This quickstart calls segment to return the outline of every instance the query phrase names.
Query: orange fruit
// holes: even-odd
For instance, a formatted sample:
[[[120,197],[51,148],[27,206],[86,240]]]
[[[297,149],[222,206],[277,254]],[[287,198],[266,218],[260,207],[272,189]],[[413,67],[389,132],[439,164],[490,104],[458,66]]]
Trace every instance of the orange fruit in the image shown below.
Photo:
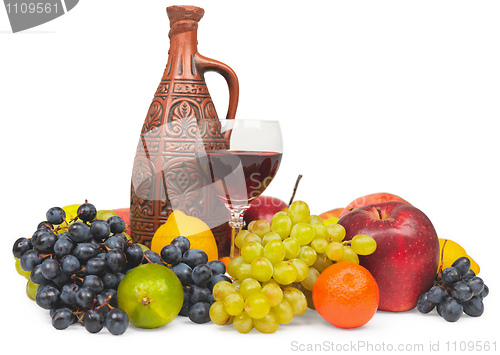
[[[374,315],[377,310],[379,301],[379,288],[374,278],[366,268],[352,262],[345,261],[336,263],[330,266],[323,271],[317,279],[314,285],[312,296],[315,309],[326,321],[340,328],[357,328],[367,323]]]
[[[470,257],[462,246],[455,242],[449,239],[445,239],[439,238],[440,251],[439,256],[439,260],[438,271],[441,266],[441,261],[442,261],[442,268],[444,269],[451,266],[455,260],[461,257],[468,257],[471,263],[471,269],[475,272],[476,276],[480,272],[480,268],[478,264]],[[443,256],[442,260],[441,259],[441,255]],[[443,246],[444,248],[444,254],[443,251]]]
[[[166,222],[158,228],[153,237],[151,243],[151,250],[159,254],[164,246],[169,244],[175,238],[179,236],[185,236],[190,242],[190,249],[200,249],[206,252],[209,261],[214,260],[218,260],[218,248],[213,234],[207,224],[195,217],[189,216],[178,210],[174,210],[169,216]]]

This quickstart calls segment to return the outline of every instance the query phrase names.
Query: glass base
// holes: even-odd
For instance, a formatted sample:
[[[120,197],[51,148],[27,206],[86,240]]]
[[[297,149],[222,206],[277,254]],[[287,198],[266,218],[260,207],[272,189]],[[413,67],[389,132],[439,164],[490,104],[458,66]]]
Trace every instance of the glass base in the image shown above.
[[[234,210],[236,211],[231,210],[231,218],[228,223],[232,230],[231,239],[230,256],[230,260],[239,255],[239,251],[235,244],[235,239],[240,231],[246,224],[243,218],[245,210]]]

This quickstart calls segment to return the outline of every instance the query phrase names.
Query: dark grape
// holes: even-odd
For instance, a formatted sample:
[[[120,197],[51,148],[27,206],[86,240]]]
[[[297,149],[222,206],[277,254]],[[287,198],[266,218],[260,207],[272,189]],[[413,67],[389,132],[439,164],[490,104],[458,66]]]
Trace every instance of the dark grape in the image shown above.
[[[122,310],[117,307],[109,312],[106,316],[105,323],[106,327],[110,333],[114,335],[118,335],[122,334],[127,330],[129,323],[128,317],[126,313]]]
[[[90,203],[85,203],[81,205],[80,205],[77,210],[77,215],[82,221],[87,222],[93,221],[96,217],[97,213],[97,211],[94,205]]]
[[[484,298],[488,296],[489,292],[489,289],[487,285],[485,283],[484,286],[483,290],[480,295],[480,297],[484,299]]]
[[[93,305],[95,296],[95,293],[90,288],[86,288],[82,287],[76,292],[75,299],[77,304],[84,308],[89,308]]]
[[[93,333],[98,333],[104,326],[105,319],[104,318],[101,313],[95,310],[91,309],[86,312],[85,313],[82,320],[84,326],[88,332]]]
[[[102,258],[97,256],[93,258],[88,260],[86,266],[86,270],[88,274],[95,275],[100,275],[104,273],[107,269],[108,267],[106,261]]]
[[[46,282],[48,280],[43,276],[41,268],[41,264],[40,264],[36,266],[35,267],[31,272],[30,275],[30,279],[33,283],[38,284],[42,284]]]
[[[181,251],[183,253],[190,249],[190,242],[187,238],[183,236],[180,236],[175,238],[169,243],[172,245],[174,245],[178,247]]]
[[[55,307],[58,303],[59,301],[60,292],[56,287],[50,286],[46,286],[41,289],[41,290],[37,292],[35,299],[37,304],[41,307],[45,309],[51,309]]]
[[[91,237],[90,229],[85,223],[81,222],[74,222],[69,226],[68,231],[70,237],[74,242],[79,243],[83,243],[88,241]]]
[[[53,259],[46,259],[41,263],[40,267],[42,274],[47,280],[51,280],[60,275],[61,269],[60,265],[58,261]]]
[[[98,303],[99,306],[103,305],[106,303],[113,307],[118,307],[117,300],[117,291],[114,289],[107,289],[96,296]]]
[[[107,289],[112,288],[116,288],[118,285],[118,279],[117,275],[110,271],[105,271],[101,276],[101,278],[103,282],[104,287]]]
[[[25,252],[20,259],[20,264],[21,268],[25,271],[30,272],[38,265],[41,264],[41,258],[40,260],[38,251],[32,249]]]
[[[440,314],[446,321],[450,322],[454,322],[458,320],[461,316],[463,312],[463,306],[459,303],[453,298],[452,297],[448,297],[447,299],[443,301],[440,305],[442,307],[438,307],[440,310]]]
[[[117,216],[110,216],[112,217],[108,218],[107,223],[109,224],[111,232],[114,233],[121,233],[125,231],[126,227],[126,225],[124,221],[121,217]]]
[[[61,288],[71,280],[71,274],[68,274],[63,271],[61,271],[58,276],[53,279],[52,282],[54,282],[54,284],[60,288]]]
[[[445,268],[442,272],[442,278],[444,282],[448,285],[452,285],[460,280],[461,276],[457,269],[453,267],[447,267],[449,268]]]
[[[74,321],[74,315],[72,311],[68,308],[61,308],[56,310],[52,316],[52,324],[56,329],[61,330],[68,328]]]
[[[181,249],[174,245],[170,244],[163,247],[160,254],[164,262],[171,265],[175,265],[179,263],[182,257],[182,253]]]
[[[69,274],[73,274],[79,270],[80,270],[81,266],[80,262],[76,256],[72,255],[65,255],[61,260],[61,267],[64,272]]]
[[[144,256],[143,263],[149,263],[147,262],[163,265],[165,265],[162,260],[159,254],[151,250],[147,250],[145,251],[144,252]]]
[[[476,296],[480,295],[484,288],[484,283],[482,279],[479,277],[475,276],[473,277],[467,281],[467,283],[473,292],[473,295]]]
[[[192,268],[196,267],[198,265],[202,264],[206,264],[208,261],[208,257],[206,253],[202,250],[198,249],[190,249],[185,252],[184,253],[182,257],[182,262],[188,265]]]
[[[204,287],[201,287],[197,285],[192,285],[190,289],[190,296],[189,301],[193,304],[200,302],[206,302],[211,292],[208,288]]]
[[[192,268],[186,264],[182,262],[178,264],[171,267],[171,271],[173,271],[179,279],[184,287],[192,284],[192,278],[191,276],[192,272]]]
[[[68,238],[62,238],[60,237],[55,243],[53,248],[55,253],[58,257],[62,257],[66,255],[70,254],[74,247],[74,243]]]
[[[92,221],[90,228],[90,232],[93,237],[103,239],[109,237],[110,233],[110,228],[109,224],[105,221],[100,219],[96,219]]]
[[[453,267],[457,270],[461,277],[464,277],[470,269],[471,263],[468,257],[460,257],[453,262],[452,267]]]
[[[438,285],[435,285],[428,291],[427,300],[432,303],[437,304],[442,302],[445,298],[447,294],[446,295],[446,290],[442,287]]]
[[[470,300],[473,296],[474,295],[472,290],[466,282],[462,281],[458,281],[452,286],[451,291],[452,296],[459,302],[464,302]]]
[[[425,314],[430,312],[435,308],[435,304],[433,303],[428,300],[428,292],[424,292],[419,298],[417,302],[417,310],[420,312]]]
[[[69,284],[63,285],[60,296],[61,301],[69,305],[72,305],[76,303],[76,294],[79,290],[79,286],[76,284],[73,283]]]
[[[39,229],[44,229],[53,230],[54,228],[54,227],[50,222],[46,221],[43,221],[39,223],[37,227],[37,231]]]
[[[125,249],[125,253],[127,258],[128,266],[129,267],[133,267],[137,266],[142,263],[144,256],[143,250],[142,249],[139,245],[135,244],[129,244]]]
[[[208,303],[204,302],[199,302],[192,305],[189,310],[188,315],[189,318],[192,322],[200,324],[209,322],[210,321],[209,312],[210,306]]]
[[[96,275],[86,275],[83,280],[82,287],[91,289],[95,294],[98,294],[104,290],[104,285],[101,279]]]
[[[118,249],[112,249],[107,252],[105,259],[108,266],[111,271],[115,273],[122,272],[124,271],[127,265],[127,261],[126,256],[124,252]]]
[[[232,282],[230,278],[228,276],[221,274],[217,274],[219,275],[213,275],[208,285],[208,287],[211,291],[212,290],[215,284],[220,281],[225,281]]]
[[[96,257],[99,253],[99,249],[94,246],[93,244],[87,243],[81,243],[76,246],[76,247],[74,251],[74,256],[76,256],[81,263],[85,263],[86,262],[90,259]]]
[[[463,311],[468,315],[474,317],[478,317],[482,315],[484,311],[484,306],[483,302],[481,298],[477,296],[475,296],[468,300],[467,302],[463,303]]]
[[[112,236],[107,239],[106,238],[105,245],[110,249],[117,249],[124,250],[126,245],[126,241],[125,243],[122,239],[115,236]]]
[[[194,283],[199,286],[207,286],[210,281],[212,277],[212,269],[206,264],[200,264],[192,269],[192,274],[191,276]]]
[[[213,260],[207,263],[207,264],[212,270],[212,274],[214,275],[221,274],[225,274],[226,272],[226,266],[223,261],[217,260]]]
[[[15,242],[12,249],[14,257],[19,259],[25,252],[29,250],[33,247],[30,240],[27,238],[20,238],[15,241]]]
[[[62,208],[58,207],[51,207],[46,213],[46,218],[49,223],[56,225],[61,224],[65,220],[66,214],[64,210]]]
[[[47,230],[46,230],[42,233],[40,233],[35,243],[35,247],[40,253],[45,254],[49,254],[54,252],[54,246],[57,240],[57,238],[56,234],[51,231]]]

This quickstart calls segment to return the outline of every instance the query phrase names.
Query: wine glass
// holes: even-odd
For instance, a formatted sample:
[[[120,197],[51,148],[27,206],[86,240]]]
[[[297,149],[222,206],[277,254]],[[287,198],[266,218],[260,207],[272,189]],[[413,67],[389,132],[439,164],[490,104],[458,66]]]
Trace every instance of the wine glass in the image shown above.
[[[229,225],[232,229],[231,239],[230,258],[235,257],[235,237],[245,225],[243,217],[245,212],[250,206],[251,202],[263,193],[274,178],[281,162],[283,145],[280,126],[278,121],[268,120],[221,119],[215,123],[217,132],[223,138],[224,143],[222,147],[219,143],[213,144],[210,139],[200,135],[200,142],[196,146],[196,155],[203,171],[218,197],[230,211],[231,215]],[[200,120],[199,127],[210,127],[214,130],[214,120]]]

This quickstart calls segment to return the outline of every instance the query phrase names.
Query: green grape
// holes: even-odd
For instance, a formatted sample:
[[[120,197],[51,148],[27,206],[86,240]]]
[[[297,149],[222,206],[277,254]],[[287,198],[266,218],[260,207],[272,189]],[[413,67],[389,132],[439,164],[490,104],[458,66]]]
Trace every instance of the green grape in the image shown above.
[[[316,252],[320,254],[325,252],[328,244],[328,242],[325,238],[319,237],[320,238],[316,237],[311,241],[310,245]]]
[[[307,300],[305,296],[301,291],[294,287],[288,287],[283,290],[284,301],[285,299],[292,307],[294,312],[294,316],[300,316],[304,314],[307,310]]]
[[[226,281],[218,281],[214,286],[212,292],[213,296],[216,301],[224,301],[225,297],[229,294],[235,292],[236,292],[236,290],[232,284],[230,282]]]
[[[252,233],[256,234],[261,238],[267,233],[272,230],[269,222],[265,219],[261,219],[256,221],[255,222],[252,227]]]
[[[310,246],[308,245],[304,245],[306,246],[302,246],[300,251],[299,258],[303,260],[307,265],[308,266],[312,266],[315,262],[317,258],[317,254],[315,250]]]
[[[238,266],[237,271],[237,279],[243,281],[248,278],[251,278],[251,264],[249,263],[243,262]],[[241,289],[241,284],[240,286],[240,291]]]
[[[301,281],[301,285],[306,289],[310,291],[312,291],[315,283],[320,274],[320,273],[317,269],[313,267],[309,267],[308,275],[305,279]]]
[[[239,290],[240,294],[242,295],[244,299],[247,299],[251,294],[261,292],[262,287],[260,283],[255,279],[251,277],[247,278],[241,282]]]
[[[15,267],[18,274],[24,277],[28,280],[30,279],[31,272],[30,272],[23,270],[20,264],[20,259],[16,258],[15,263]]]
[[[289,261],[280,261],[274,265],[274,270],[273,277],[279,284],[284,285],[288,285],[294,282],[297,278],[298,273],[295,265]]]
[[[264,251],[263,256],[268,259],[271,263],[273,265],[280,261],[284,260],[286,252],[286,249],[284,243],[280,240],[275,240],[268,242],[264,248]]]
[[[234,242],[236,246],[240,249],[243,247],[244,243],[243,241],[246,235],[250,233],[248,230],[240,230],[236,237]]]
[[[324,225],[323,219],[317,215],[310,215],[308,222],[308,223],[312,225],[316,223],[320,223],[320,224]]]
[[[247,230],[251,232],[252,232],[253,225],[256,223],[256,220],[252,221],[247,225]]]
[[[224,300],[224,308],[228,314],[232,316],[236,316],[242,312],[245,304],[245,300],[241,294],[237,292],[234,292],[227,295]]]
[[[233,280],[232,284],[235,288],[237,293],[238,291],[239,293],[239,289],[242,281],[238,279],[234,279],[234,282]]]
[[[270,305],[269,301],[265,295],[259,292],[249,295],[245,302],[245,310],[248,314],[248,315],[254,319],[259,319],[265,317],[269,313],[270,309]]]
[[[328,241],[331,242],[342,242],[345,237],[346,233],[345,229],[342,225],[338,224],[331,224],[327,226]]]
[[[281,241],[282,240],[279,234],[273,231],[269,231],[271,232],[266,233],[262,239],[262,245],[265,247],[268,242],[272,240],[277,240]]]
[[[339,261],[348,261],[353,262],[357,264],[359,264],[359,260],[358,256],[350,246],[343,246],[344,250],[344,255],[342,259]]]
[[[345,252],[344,247],[341,243],[337,242],[332,242],[327,245],[326,249],[326,253],[327,257],[333,261],[340,261],[343,257]]]
[[[34,283],[30,280],[28,280],[26,286],[26,293],[29,299],[33,300],[34,301],[36,296],[37,290],[39,286],[39,285]]]
[[[323,223],[313,223],[315,224],[311,224],[314,230],[315,238],[321,238],[325,239],[328,238],[328,230],[327,226]]]
[[[248,233],[243,239],[242,246],[243,244],[243,248],[246,244],[253,242],[257,242],[255,243],[261,244],[262,242],[261,238],[256,234],[252,233]],[[241,251],[241,248],[240,249]]]
[[[284,215],[288,215],[287,212],[282,210],[283,211],[280,211],[274,214],[271,220],[271,228],[272,226],[272,225],[275,219],[279,216]]]
[[[271,311],[269,311],[267,315],[265,317],[257,319],[254,319],[254,328],[258,330],[259,332],[268,334],[276,332],[279,328],[280,324],[278,317]]]
[[[317,269],[320,273],[324,271],[325,269],[333,264],[332,260],[327,257],[326,253],[320,253],[322,254],[318,254],[316,262],[313,265],[313,267]]]
[[[282,300],[279,304],[271,308],[271,310],[277,317],[280,324],[287,324],[292,321],[294,315],[294,311],[290,303],[285,300]]]
[[[252,317],[249,316],[247,312],[244,311],[238,315],[234,317],[233,323],[233,327],[240,333],[241,333],[245,334],[250,332],[253,328],[253,321]]]
[[[271,307],[273,307],[279,304],[283,299],[283,293],[279,285],[270,283],[262,287],[261,291],[268,299]]]
[[[231,277],[236,278],[237,278],[237,268],[238,268],[240,264],[244,262],[243,258],[241,256],[237,256],[229,261],[227,268],[227,272]]]
[[[63,206],[63,210],[65,210],[66,214],[66,219],[69,223],[69,220],[73,219],[77,214],[77,210],[80,205],[81,204],[75,204],[77,205],[72,205],[64,207]],[[115,212],[111,210],[98,210],[96,214],[96,219],[101,219],[106,221],[112,216],[117,216],[119,215]]]
[[[61,208],[65,211],[66,216],[65,218],[68,223],[76,217],[77,217],[77,211],[81,204],[71,204],[73,205],[68,205]],[[110,210],[102,210],[97,212],[96,217],[97,218],[105,220],[112,216],[116,216],[118,215],[114,212]],[[78,217],[77,221],[81,222],[81,221]]]
[[[290,237],[298,240],[301,246],[303,246],[309,244],[313,239],[315,235],[314,229],[310,224],[302,222],[299,222],[293,226],[291,231],[290,233]]]
[[[262,287],[263,287],[269,284],[274,284],[280,286],[272,277],[271,279],[267,281],[262,283]]]
[[[282,214],[275,214],[272,221],[271,226],[272,230],[280,235],[281,239],[284,239],[288,237],[292,228],[292,221],[288,215],[288,214],[284,213]]]
[[[300,253],[300,244],[298,240],[290,237],[283,240],[283,243],[285,247],[285,257],[288,259],[292,259],[298,257]]]
[[[292,221],[292,224],[296,224],[300,222],[308,223],[310,215],[310,211],[309,207],[305,202],[298,200],[296,201],[295,201],[289,206],[288,213],[289,216]]]
[[[210,318],[214,324],[222,326],[223,325],[227,324],[231,316],[225,309],[224,306],[224,302],[220,301],[217,301],[212,304],[210,308],[209,313]]]
[[[376,249],[377,245],[376,241],[370,236],[362,234],[358,234],[353,237],[351,241],[351,247],[356,254],[361,255],[369,255],[373,253]]]
[[[267,258],[263,257],[258,257],[252,261],[251,266],[251,273],[252,277],[261,282],[265,282],[271,278],[273,274],[273,265]]]
[[[241,248],[240,252],[243,259],[245,263],[250,263],[255,259],[263,255],[264,253],[264,249],[262,245],[257,242],[251,242],[246,244]]]
[[[309,266],[305,261],[300,258],[296,258],[289,260],[289,261],[293,263],[297,270],[297,276],[294,282],[300,282],[306,278],[309,272]]]

